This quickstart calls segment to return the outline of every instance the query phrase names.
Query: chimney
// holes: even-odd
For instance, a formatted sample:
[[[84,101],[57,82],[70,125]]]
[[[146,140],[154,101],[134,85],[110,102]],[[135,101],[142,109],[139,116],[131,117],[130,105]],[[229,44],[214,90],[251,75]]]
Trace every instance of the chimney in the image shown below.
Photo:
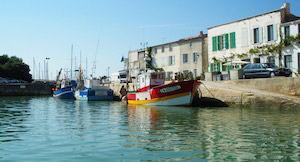
[[[286,13],[289,14],[290,12],[290,3],[284,3],[284,5],[280,8],[284,8]]]
[[[203,31],[200,31],[200,35],[202,38],[203,34]]]

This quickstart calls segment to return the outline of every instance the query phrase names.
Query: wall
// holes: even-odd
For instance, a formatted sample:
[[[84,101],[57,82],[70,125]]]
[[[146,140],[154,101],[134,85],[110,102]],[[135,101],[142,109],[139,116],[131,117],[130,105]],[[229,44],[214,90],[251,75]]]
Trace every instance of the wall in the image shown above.
[[[180,60],[180,69],[179,67],[180,72],[183,72],[184,70],[188,70],[194,73],[194,69],[197,69],[197,73],[196,76],[200,76],[203,70],[202,67],[203,67],[202,60],[203,54],[202,50],[203,52],[202,46],[203,48],[203,39],[193,39],[195,40],[184,41],[180,43],[180,56],[179,54]],[[188,61],[187,63],[183,63],[183,54],[188,54]],[[193,53],[196,52],[198,56],[197,57],[197,62],[194,62],[193,59]],[[192,42],[192,47],[190,47],[190,43]]]
[[[33,84],[27,83],[29,84],[14,84],[4,85],[0,85],[0,96],[33,96],[48,95],[52,95],[52,87],[51,85],[41,84]]]
[[[154,46],[152,49],[152,58],[154,58],[156,62],[156,67],[161,68],[163,68],[166,73],[171,72],[173,72],[173,78],[175,77],[174,74],[175,73],[179,71],[180,63],[180,45],[179,47],[178,43],[172,42],[174,43],[163,44],[158,46]],[[175,56],[175,64],[173,65],[168,65],[168,57],[170,56]],[[169,51],[169,46],[171,45],[173,46],[172,51]],[[156,48],[157,48],[157,52],[155,55],[154,50]],[[164,52],[162,52],[162,47],[166,48],[165,49]],[[164,56],[164,63],[162,63],[162,59]]]
[[[294,96],[299,96],[300,98],[300,77],[278,77],[274,78],[269,78],[255,79],[251,79],[235,80],[221,81],[221,83],[226,84],[234,85],[250,89],[254,89],[267,91],[271,92],[284,94]]]

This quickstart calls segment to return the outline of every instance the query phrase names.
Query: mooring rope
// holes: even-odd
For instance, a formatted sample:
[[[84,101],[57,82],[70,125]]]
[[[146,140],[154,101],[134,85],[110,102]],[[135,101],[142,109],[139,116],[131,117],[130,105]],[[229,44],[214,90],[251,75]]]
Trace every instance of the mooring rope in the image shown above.
[[[204,84],[202,81],[202,85],[204,85],[204,86],[213,97],[215,98],[215,97]],[[202,91],[201,94],[202,95]],[[201,96],[201,97],[202,97],[203,96]]]

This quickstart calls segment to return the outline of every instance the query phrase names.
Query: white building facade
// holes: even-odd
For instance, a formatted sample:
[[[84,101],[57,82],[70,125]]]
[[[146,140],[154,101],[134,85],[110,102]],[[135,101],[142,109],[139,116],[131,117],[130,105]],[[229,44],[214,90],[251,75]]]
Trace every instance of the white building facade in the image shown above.
[[[295,78],[295,76],[299,76],[300,72],[300,42],[294,41],[296,42],[285,42],[285,46],[282,49],[282,58],[283,56],[282,62],[283,66],[292,70],[293,74],[292,74]],[[287,36],[293,36],[295,37],[300,35],[300,18],[297,20],[285,23],[282,24],[281,27],[282,38],[285,38]]]
[[[232,22],[208,28],[208,58],[209,66],[208,68],[210,72],[216,71],[220,71],[229,70],[233,68],[228,62],[241,61],[245,61],[251,63],[261,63],[270,62],[279,65],[279,61],[278,54],[271,54],[262,52],[256,53],[249,53],[249,49],[260,49],[266,46],[276,45],[280,43],[280,30],[279,30],[281,23],[287,19],[291,15],[289,12],[289,4],[285,4],[281,9],[276,10],[254,16]],[[235,68],[242,68],[242,63],[234,67]],[[223,65],[227,62],[227,67]]]

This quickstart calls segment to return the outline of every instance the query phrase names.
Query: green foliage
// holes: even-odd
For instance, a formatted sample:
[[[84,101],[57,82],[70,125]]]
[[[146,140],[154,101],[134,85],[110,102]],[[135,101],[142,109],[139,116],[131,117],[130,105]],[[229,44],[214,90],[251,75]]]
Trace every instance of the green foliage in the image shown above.
[[[146,57],[151,59],[150,63],[149,61],[148,63],[147,61],[146,68],[154,69],[154,67],[152,65],[152,54],[151,56],[152,47],[148,47],[146,51]]]
[[[9,57],[7,55],[3,55],[1,56],[0,57],[0,77],[7,78],[12,78],[16,79],[23,80],[30,82],[32,81],[32,77],[30,73],[29,74],[30,69],[28,65],[24,63],[23,63],[22,59],[19,58],[15,56]]]
[[[260,52],[260,50],[258,49],[251,49],[250,48],[249,53],[255,54]]]

